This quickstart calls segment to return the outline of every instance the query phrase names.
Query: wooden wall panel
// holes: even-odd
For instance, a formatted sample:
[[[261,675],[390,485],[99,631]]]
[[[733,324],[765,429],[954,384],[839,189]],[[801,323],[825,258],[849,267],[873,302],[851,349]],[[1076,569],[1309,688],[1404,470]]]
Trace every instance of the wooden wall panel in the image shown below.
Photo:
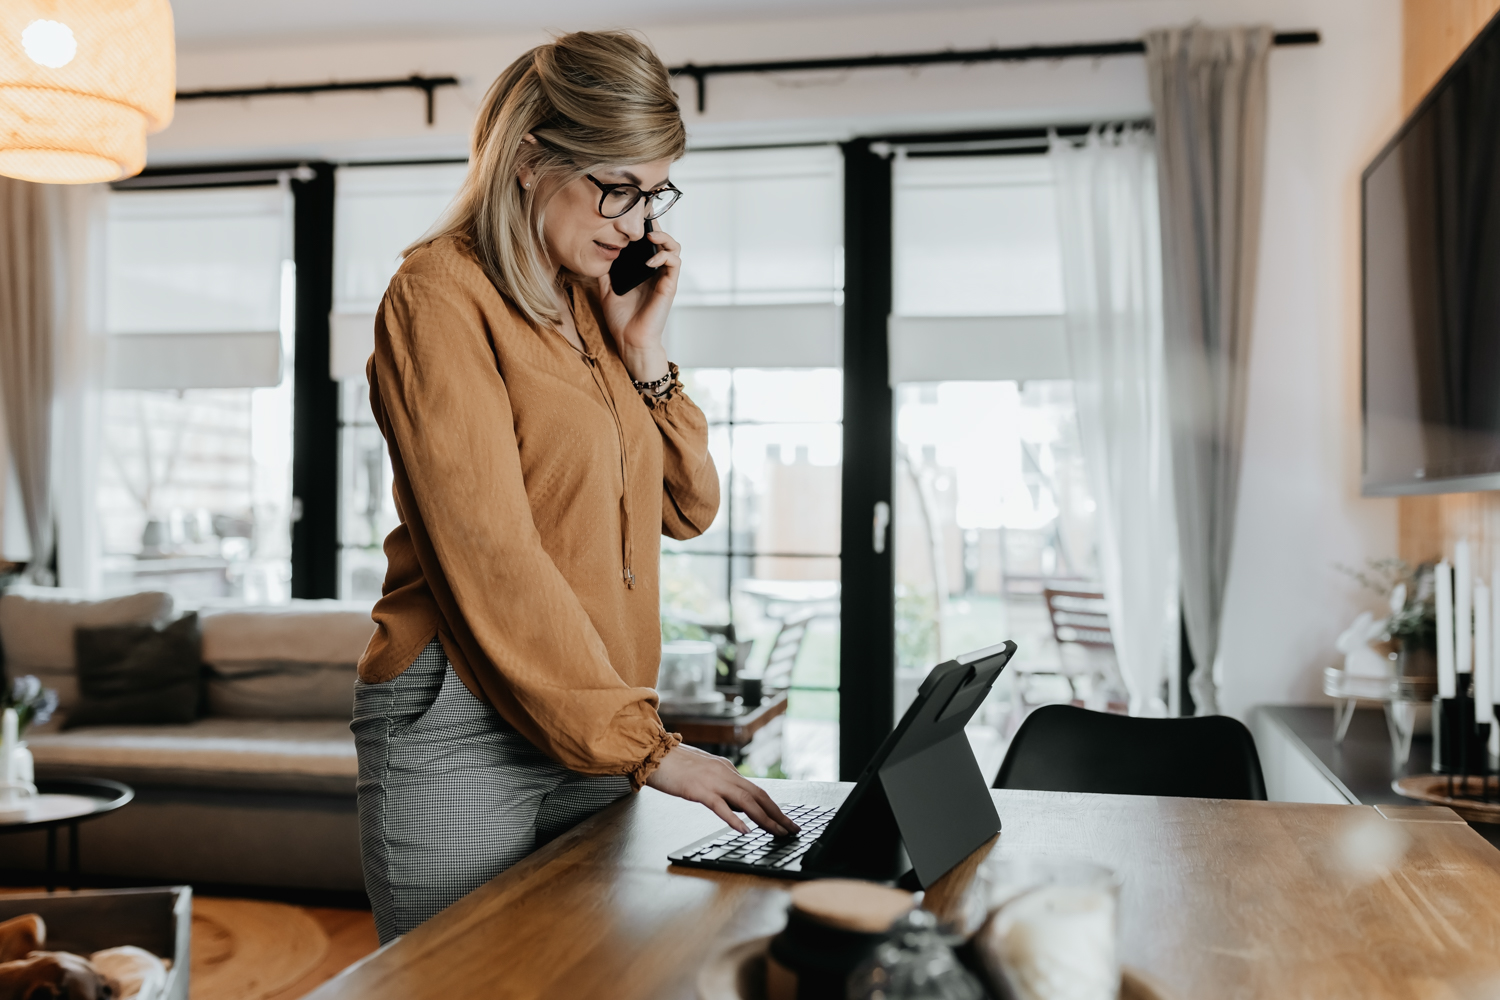
[[[1480,30],[1500,8],[1500,0],[1403,0],[1403,112],[1409,113]]]
[[[1500,6],[1500,0],[1403,0],[1403,112],[1409,114]],[[1475,544],[1476,572],[1489,575],[1492,544],[1500,545],[1500,491],[1424,497],[1402,498],[1399,502],[1399,549],[1401,557],[1413,563],[1451,552],[1453,541],[1466,536]]]

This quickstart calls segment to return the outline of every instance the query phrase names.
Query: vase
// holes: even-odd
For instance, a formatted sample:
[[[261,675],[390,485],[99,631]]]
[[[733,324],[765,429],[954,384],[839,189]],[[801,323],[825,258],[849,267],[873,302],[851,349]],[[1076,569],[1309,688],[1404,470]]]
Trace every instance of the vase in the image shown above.
[[[1434,649],[1428,646],[1403,642],[1398,653],[1398,675],[1402,677],[1435,677],[1437,673],[1436,655]]]

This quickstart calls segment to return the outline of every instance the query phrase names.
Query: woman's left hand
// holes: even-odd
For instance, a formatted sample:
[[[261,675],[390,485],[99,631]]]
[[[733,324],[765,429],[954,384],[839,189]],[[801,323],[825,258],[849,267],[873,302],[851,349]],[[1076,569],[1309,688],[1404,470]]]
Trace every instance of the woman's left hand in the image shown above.
[[[646,264],[657,269],[656,275],[624,295],[614,295],[608,273],[599,279],[599,293],[606,321],[632,378],[641,381],[652,381],[668,373],[668,362],[662,340],[666,321],[677,288],[681,264],[680,245],[668,234],[660,230],[647,234],[647,238],[658,246],[658,251]]]

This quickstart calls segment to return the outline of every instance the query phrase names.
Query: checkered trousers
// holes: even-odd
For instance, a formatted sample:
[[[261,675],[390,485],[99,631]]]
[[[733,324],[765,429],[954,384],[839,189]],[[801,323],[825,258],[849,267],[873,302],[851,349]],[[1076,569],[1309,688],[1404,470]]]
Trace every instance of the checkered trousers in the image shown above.
[[[358,801],[364,877],[382,945],[400,936],[525,857],[537,847],[631,791],[628,776],[589,777],[569,770],[542,753],[462,684],[434,639],[404,673],[383,684],[357,683],[353,723],[359,762]]]

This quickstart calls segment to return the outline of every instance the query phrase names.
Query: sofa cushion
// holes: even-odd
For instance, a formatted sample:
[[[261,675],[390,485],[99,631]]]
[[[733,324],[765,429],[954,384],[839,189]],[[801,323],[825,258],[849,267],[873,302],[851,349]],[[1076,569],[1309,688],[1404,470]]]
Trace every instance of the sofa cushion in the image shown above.
[[[109,778],[140,786],[174,786],[225,791],[254,790],[354,796],[358,768],[354,740],[346,720],[258,720],[208,717],[186,725],[93,727],[59,732],[55,723],[29,730],[25,738],[35,758],[38,779],[87,776]]]
[[[252,718],[337,718],[346,721],[351,717],[357,664],[374,630],[369,604],[337,601],[296,601],[286,605],[205,611],[203,618],[203,658],[208,667],[207,704],[211,715]]]
[[[80,698],[63,722],[64,729],[102,725],[154,725],[191,722],[198,717],[202,695],[203,675],[197,614],[190,613],[160,629],[150,625],[123,625],[77,628],[75,632]]]
[[[206,692],[208,713],[217,716],[249,718],[334,718],[346,721],[352,717],[354,686],[357,679],[356,665],[352,663],[310,663],[276,660],[250,660],[246,661],[223,661],[208,666]]]
[[[136,624],[163,624],[172,617],[173,598],[165,592],[144,592],[110,598],[90,598],[77,591],[54,588],[29,587],[13,589],[0,597],[0,645],[3,649],[6,673],[12,677],[34,674],[48,687],[58,691],[60,709],[71,709],[78,698],[74,636],[76,627]]]

